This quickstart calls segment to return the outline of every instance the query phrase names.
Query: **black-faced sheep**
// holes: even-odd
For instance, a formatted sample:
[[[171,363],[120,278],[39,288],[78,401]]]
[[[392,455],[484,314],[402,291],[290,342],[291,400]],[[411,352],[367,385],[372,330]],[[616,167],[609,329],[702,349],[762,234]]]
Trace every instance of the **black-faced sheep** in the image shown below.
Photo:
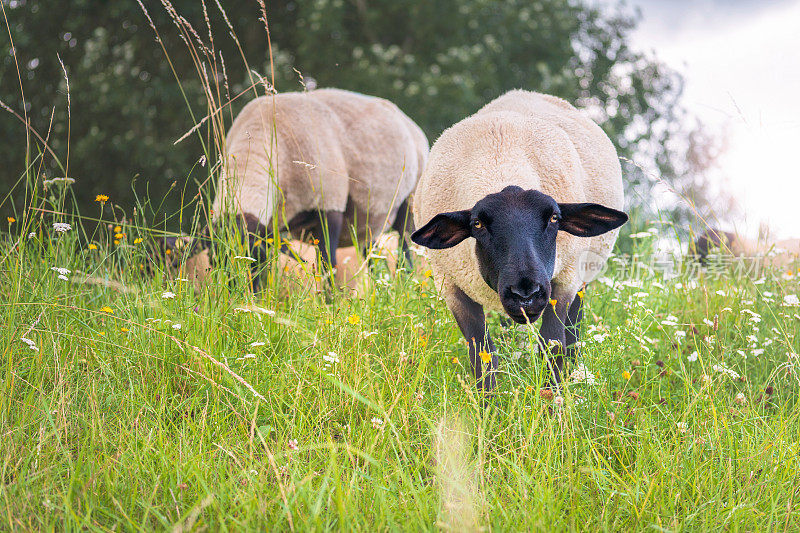
[[[415,193],[414,216],[418,229],[412,236],[413,242],[431,249],[430,260],[437,283],[441,283],[443,295],[469,345],[470,361],[479,387],[489,391],[495,387],[498,357],[485,323],[484,309],[503,311],[518,323],[533,322],[542,316],[540,335],[553,356],[549,361],[554,383],[559,383],[566,348],[577,342],[577,325],[581,317],[581,298],[578,294],[584,284],[597,275],[610,254],[617,237],[617,228],[627,221],[627,215],[619,210],[623,207],[623,190],[620,166],[614,146],[602,130],[567,102],[551,96],[517,90],[499,97],[474,115],[447,129],[432,147],[428,163]],[[488,361],[491,371],[483,370]]]
[[[348,229],[354,226],[358,243],[370,242],[391,227],[402,235],[412,224],[408,200],[415,187],[428,155],[428,142],[422,130],[395,105],[383,99],[337,89],[322,89],[306,93],[284,93],[260,97],[246,105],[234,122],[226,138],[227,165],[219,182],[213,208],[216,216],[232,212],[251,216],[264,228],[270,228],[272,217],[279,216],[277,227],[287,229],[296,238],[305,233],[319,241],[322,260],[336,267],[336,247],[353,243],[353,237]]]

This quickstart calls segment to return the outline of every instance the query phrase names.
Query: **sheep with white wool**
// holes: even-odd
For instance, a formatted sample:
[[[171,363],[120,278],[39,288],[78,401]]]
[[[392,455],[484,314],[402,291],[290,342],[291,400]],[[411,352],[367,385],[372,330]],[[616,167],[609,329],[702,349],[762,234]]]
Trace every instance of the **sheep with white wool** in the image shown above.
[[[230,211],[255,220],[261,232],[266,233],[273,216],[279,216],[278,228],[287,229],[295,238],[305,233],[319,240],[321,260],[336,267],[336,247],[354,243],[349,228],[354,225],[358,243],[369,242],[390,227],[402,234],[412,224],[408,200],[416,185],[428,155],[428,142],[422,130],[395,105],[384,99],[336,89],[321,89],[305,93],[283,93],[261,97],[247,104],[235,120],[226,138],[227,167],[221,176],[213,206],[216,218]]]
[[[581,287],[597,275],[614,247],[619,227],[627,221],[627,215],[619,210],[623,207],[623,189],[620,165],[614,147],[602,129],[565,101],[548,95],[518,90],[502,95],[476,113],[445,131],[432,147],[428,163],[415,193],[414,216],[418,229],[411,237],[415,243],[429,248],[434,277],[440,284],[447,304],[469,344],[470,359],[479,388],[494,389],[499,359],[485,323],[484,310],[504,311],[517,323],[532,323],[542,315],[541,338],[553,355],[550,366],[554,383],[559,382],[565,355],[569,355],[577,338],[577,326],[581,316]],[[481,365],[490,362],[489,372]]]

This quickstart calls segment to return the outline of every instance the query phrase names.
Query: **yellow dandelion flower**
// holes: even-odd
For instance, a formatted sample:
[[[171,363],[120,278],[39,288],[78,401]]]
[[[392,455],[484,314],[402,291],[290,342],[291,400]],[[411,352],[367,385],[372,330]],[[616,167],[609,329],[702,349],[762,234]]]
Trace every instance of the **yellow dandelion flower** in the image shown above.
[[[353,314],[348,317],[347,321],[352,325],[358,324],[360,321],[360,317],[357,315]]]
[[[128,328],[124,327],[120,328],[120,331],[124,333],[126,333],[130,331]]]
[[[97,245],[95,244],[90,243],[89,245],[88,243],[88,249],[90,250],[94,250],[98,249]]]
[[[171,249],[167,248],[165,251],[166,256],[167,255],[171,255],[172,252]]]
[[[266,241],[267,244],[272,244],[274,241],[274,239],[272,238],[267,238]]]
[[[109,196],[108,196],[104,194],[98,194],[95,199],[95,202],[104,203],[109,200]]]
[[[98,335],[100,336],[104,336],[107,334],[104,332],[98,332]]]
[[[320,241],[318,241],[320,240],[315,238],[315,239],[312,240],[312,244],[317,245],[318,245]]]
[[[552,307],[555,308],[556,304],[557,304],[557,300],[555,299],[550,299],[549,302]]]
[[[492,355],[486,351],[482,350],[478,354],[481,360],[484,364],[486,364],[490,363],[492,359]]]
[[[424,277],[426,278],[430,278],[432,275],[432,271],[433,270],[429,269],[424,272]]]
[[[584,289],[577,291],[577,295],[581,300],[584,298],[585,294],[585,290]]]
[[[457,357],[453,357],[451,360],[451,363],[454,364],[458,364],[459,361]]]
[[[9,225],[14,223],[17,220],[13,217],[8,216],[7,219]]]
[[[114,233],[121,233],[122,231],[122,230],[121,226],[118,225],[114,227]]]
[[[623,371],[622,376],[625,380],[630,380],[631,376],[630,372],[626,370],[627,371]]]
[[[260,246],[263,242],[261,239],[257,239],[259,240],[255,241],[253,246],[256,247]]]
[[[142,238],[137,238],[134,240],[134,244],[138,244],[144,241],[143,240]]]
[[[114,313],[114,310],[111,308],[107,306],[105,306],[101,308],[100,311],[105,313],[112,314]]]

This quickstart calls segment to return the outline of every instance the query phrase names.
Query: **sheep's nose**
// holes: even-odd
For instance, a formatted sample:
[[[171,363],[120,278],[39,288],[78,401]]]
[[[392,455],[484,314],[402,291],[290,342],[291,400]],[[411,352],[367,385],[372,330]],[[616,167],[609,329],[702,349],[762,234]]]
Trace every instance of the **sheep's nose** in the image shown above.
[[[543,292],[543,288],[540,284],[532,283],[522,285],[514,286],[510,288],[511,293],[521,301],[528,301],[532,300]]]

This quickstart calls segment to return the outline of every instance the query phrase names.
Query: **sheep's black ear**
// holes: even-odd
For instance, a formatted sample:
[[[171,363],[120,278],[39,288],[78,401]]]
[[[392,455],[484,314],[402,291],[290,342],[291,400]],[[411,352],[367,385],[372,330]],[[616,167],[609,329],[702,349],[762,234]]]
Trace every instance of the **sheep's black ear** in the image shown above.
[[[621,226],[628,220],[628,214],[596,203],[563,203],[558,205],[562,214],[559,223],[559,229],[580,237],[593,237],[608,232]]]
[[[458,244],[471,235],[470,221],[471,219],[471,210],[458,211],[438,214],[424,226],[413,233],[410,239],[415,243],[421,246],[433,249],[441,249],[450,248]]]

